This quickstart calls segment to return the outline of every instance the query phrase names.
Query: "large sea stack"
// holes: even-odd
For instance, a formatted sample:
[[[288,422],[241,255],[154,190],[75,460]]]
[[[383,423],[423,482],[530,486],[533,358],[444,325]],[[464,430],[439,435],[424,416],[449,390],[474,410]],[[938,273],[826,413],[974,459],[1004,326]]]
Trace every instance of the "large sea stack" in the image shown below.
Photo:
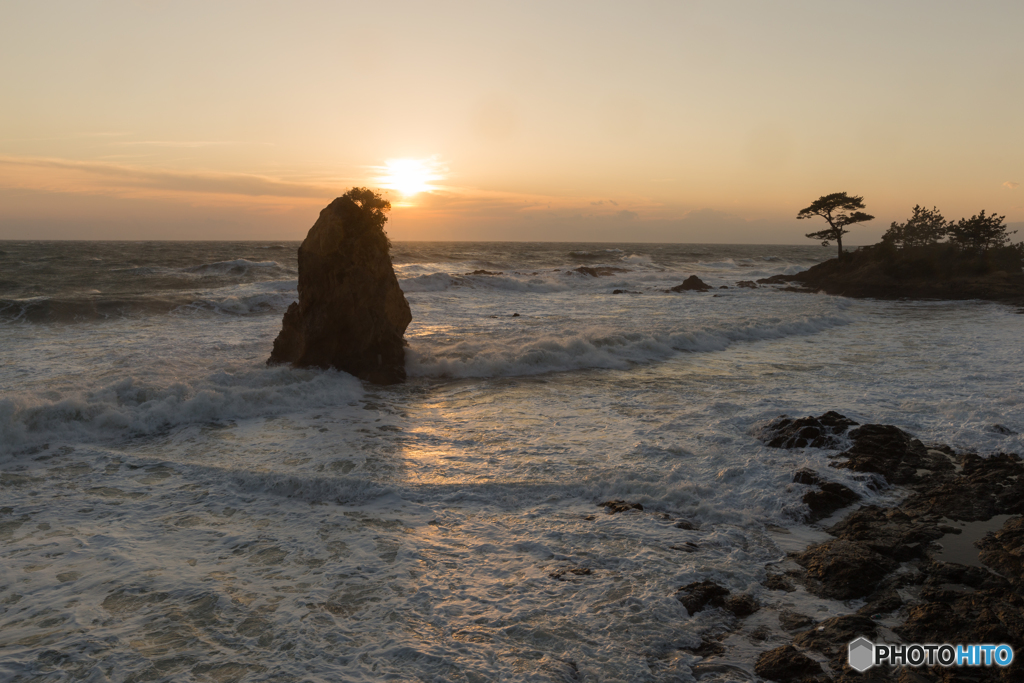
[[[354,188],[323,209],[298,250],[298,301],[290,305],[284,315],[282,330],[275,341],[268,364],[290,363],[298,367],[332,367],[377,384],[394,384],[405,380],[403,333],[411,320],[410,308],[399,285],[389,255],[390,243],[383,229],[391,204],[367,188]]]

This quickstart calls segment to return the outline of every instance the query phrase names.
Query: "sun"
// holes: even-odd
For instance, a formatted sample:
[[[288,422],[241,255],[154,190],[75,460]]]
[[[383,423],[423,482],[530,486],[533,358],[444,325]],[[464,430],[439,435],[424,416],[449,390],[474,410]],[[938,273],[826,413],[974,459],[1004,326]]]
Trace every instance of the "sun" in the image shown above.
[[[385,188],[395,190],[405,197],[411,197],[422,192],[429,192],[437,189],[430,183],[443,178],[441,165],[435,157],[426,159],[388,159],[380,169],[383,174],[375,179]]]

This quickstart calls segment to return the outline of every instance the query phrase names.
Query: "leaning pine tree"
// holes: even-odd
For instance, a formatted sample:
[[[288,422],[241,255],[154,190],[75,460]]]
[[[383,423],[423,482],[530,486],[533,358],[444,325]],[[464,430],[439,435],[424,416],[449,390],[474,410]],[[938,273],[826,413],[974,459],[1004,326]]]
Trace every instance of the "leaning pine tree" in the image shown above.
[[[842,236],[850,231],[845,228],[849,225],[873,220],[873,216],[857,210],[865,208],[862,196],[850,196],[845,192],[822,196],[797,214],[798,220],[818,216],[824,218],[829,224],[829,228],[806,234],[808,238],[821,240],[822,246],[829,246],[831,241],[835,240],[838,245],[838,258],[841,262],[843,257]]]

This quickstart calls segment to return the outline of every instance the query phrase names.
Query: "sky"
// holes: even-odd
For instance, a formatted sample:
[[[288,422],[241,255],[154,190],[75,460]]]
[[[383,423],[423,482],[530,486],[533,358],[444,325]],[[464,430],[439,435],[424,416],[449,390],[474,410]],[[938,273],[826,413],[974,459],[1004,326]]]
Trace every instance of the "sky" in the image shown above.
[[[915,204],[937,207],[952,220],[987,210],[1024,225],[1024,2],[926,0],[640,2],[515,2],[163,1],[3,0],[0,10],[0,239],[302,239],[325,205],[354,185],[380,189],[394,204],[387,232],[395,240],[500,240],[809,243],[804,234],[824,227],[824,221],[796,221],[796,213],[821,195],[840,191],[862,196],[875,221],[853,227],[843,244],[873,244],[893,221],[905,221]]]

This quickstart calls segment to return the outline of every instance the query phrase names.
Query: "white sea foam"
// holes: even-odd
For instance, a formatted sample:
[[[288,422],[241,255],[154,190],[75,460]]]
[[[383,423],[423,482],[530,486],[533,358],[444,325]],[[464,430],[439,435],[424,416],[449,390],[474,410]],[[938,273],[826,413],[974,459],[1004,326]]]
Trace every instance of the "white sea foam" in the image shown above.
[[[235,374],[219,371],[205,377],[166,384],[141,382],[130,376],[88,390],[71,390],[55,397],[51,391],[44,396],[18,395],[0,400],[0,447],[8,452],[50,440],[65,442],[118,439],[159,433],[187,424],[214,423],[287,412],[299,408],[357,400],[362,394],[360,383],[348,374],[331,371],[295,370],[285,367],[249,369]]]
[[[444,273],[432,273],[427,275],[421,275],[400,280],[401,289],[406,293],[439,292],[455,288],[469,288],[502,290],[512,292],[528,292],[547,293],[565,291],[569,288],[564,284],[531,275],[516,277],[509,275],[473,275],[457,276]]]
[[[398,244],[413,321],[407,333],[410,381],[394,388],[363,385],[344,373],[264,367],[285,306],[295,297],[294,254],[273,253],[280,268],[245,266],[247,283],[213,288],[167,272],[120,274],[94,284],[78,270],[73,291],[139,288],[130,296],[176,303],[173,313],[0,323],[0,488],[0,566],[18,581],[0,581],[0,678],[328,680],[693,680],[701,676],[750,677],[758,653],[776,643],[753,630],[775,628],[771,610],[781,596],[760,585],[767,567],[816,533],[802,524],[806,486],[792,483],[793,471],[806,467],[856,490],[871,505],[896,500],[900,489],[873,490],[854,473],[830,467],[835,451],[770,449],[754,437],[753,426],[784,413],[799,417],[834,409],[858,421],[895,424],[923,439],[981,451],[1024,452],[1020,318],[1009,309],[972,302],[876,302],[732,287],[733,282],[810,266],[819,248],[622,245],[617,253],[602,245],[446,245]],[[708,579],[753,596],[766,606],[729,637],[727,653],[710,664],[683,650],[737,625],[718,609],[688,615],[675,596],[680,585]],[[166,245],[180,268],[259,259],[258,246]],[[70,300],[65,279],[51,292],[27,273],[4,299]],[[784,598],[818,619],[850,612],[850,606],[797,592]],[[160,263],[152,248],[99,246],[104,263]],[[565,277],[577,265],[623,264],[631,271],[607,277]],[[693,273],[728,291],[664,294]],[[598,504],[620,498],[645,508],[611,516]],[[37,263],[47,249],[26,246],[18,262]],[[482,267],[505,275],[465,275]],[[611,295],[614,287],[642,295]]]
[[[721,351],[736,343],[780,338],[797,335],[811,335],[849,322],[849,318],[842,315],[827,315],[791,321],[688,330],[679,330],[658,334],[622,331],[614,333],[598,330],[582,333],[532,337],[527,341],[512,344],[506,336],[487,341],[463,340],[446,347],[423,347],[413,344],[408,353],[407,367],[411,376],[430,377],[492,377],[523,376],[591,368],[627,369],[633,365],[667,358],[679,352],[695,353]]]

